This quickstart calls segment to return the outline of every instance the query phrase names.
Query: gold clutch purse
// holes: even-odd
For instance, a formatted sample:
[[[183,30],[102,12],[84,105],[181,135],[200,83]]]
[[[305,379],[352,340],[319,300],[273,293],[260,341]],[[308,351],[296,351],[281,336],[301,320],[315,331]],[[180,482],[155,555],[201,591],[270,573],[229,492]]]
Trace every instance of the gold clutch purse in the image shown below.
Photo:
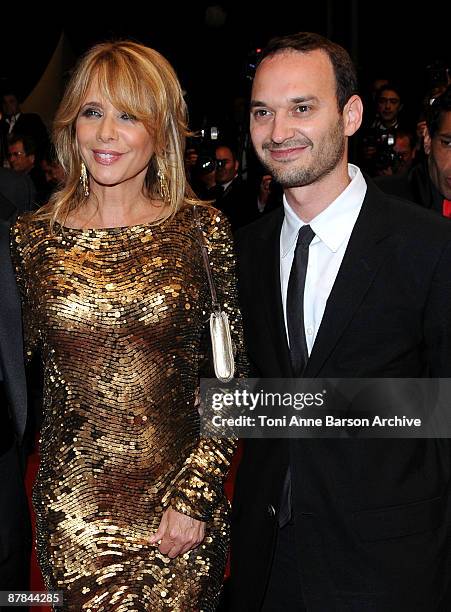
[[[193,206],[193,213],[195,221],[195,226],[199,236],[199,240],[211,296],[212,302],[212,312],[210,316],[210,331],[214,369],[216,377],[223,382],[229,382],[234,376],[235,367],[233,346],[227,314],[222,310],[218,300],[206,244],[204,236],[198,215],[196,206]]]

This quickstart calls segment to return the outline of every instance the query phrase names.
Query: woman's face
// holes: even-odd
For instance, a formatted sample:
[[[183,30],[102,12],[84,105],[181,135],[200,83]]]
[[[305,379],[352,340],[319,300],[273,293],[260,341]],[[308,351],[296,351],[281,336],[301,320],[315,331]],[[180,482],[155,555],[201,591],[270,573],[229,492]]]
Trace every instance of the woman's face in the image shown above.
[[[154,152],[153,140],[143,124],[121,110],[116,108],[102,96],[95,82],[90,87],[80,110],[76,123],[76,137],[80,152],[89,172],[91,179],[102,186],[111,186],[131,181],[135,181],[141,185],[144,181],[148,165]]]

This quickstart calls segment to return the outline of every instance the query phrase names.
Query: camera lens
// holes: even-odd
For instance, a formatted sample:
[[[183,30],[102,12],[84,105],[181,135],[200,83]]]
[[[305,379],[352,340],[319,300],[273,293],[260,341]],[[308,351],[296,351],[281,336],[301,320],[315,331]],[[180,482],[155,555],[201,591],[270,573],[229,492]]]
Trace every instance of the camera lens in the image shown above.
[[[196,165],[197,169],[200,173],[205,174],[211,172],[215,170],[215,161],[212,157],[204,155],[199,155]]]

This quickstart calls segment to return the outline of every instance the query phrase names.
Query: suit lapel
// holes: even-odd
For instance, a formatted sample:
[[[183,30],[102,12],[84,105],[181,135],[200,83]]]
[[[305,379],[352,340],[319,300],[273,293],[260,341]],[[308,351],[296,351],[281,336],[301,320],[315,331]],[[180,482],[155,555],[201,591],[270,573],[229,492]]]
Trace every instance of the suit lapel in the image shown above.
[[[285,326],[281,294],[280,275],[280,232],[284,217],[282,208],[273,216],[271,225],[266,227],[260,238],[259,244],[261,249],[260,258],[256,258],[261,262],[258,271],[259,292],[265,319],[263,329],[268,329],[271,343],[275,352],[276,362],[280,367],[280,377],[292,376],[291,364]]]
[[[304,377],[313,377],[317,376],[325,362],[337,344],[364,298],[379,268],[390,252],[393,237],[386,219],[388,215],[382,194],[378,195],[373,186],[369,185],[360,213],[355,225],[342,263],[328,300],[323,317],[305,372]]]

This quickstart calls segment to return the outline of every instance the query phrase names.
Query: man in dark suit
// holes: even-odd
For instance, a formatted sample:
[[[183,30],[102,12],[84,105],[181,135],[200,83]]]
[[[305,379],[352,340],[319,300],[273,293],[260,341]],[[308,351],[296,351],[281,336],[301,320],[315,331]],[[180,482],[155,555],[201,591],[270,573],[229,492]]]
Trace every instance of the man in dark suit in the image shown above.
[[[12,201],[4,195],[20,194],[23,186],[21,177],[17,177],[15,173],[1,170],[0,175],[0,369],[0,591],[25,590],[29,589],[29,575],[31,544],[31,533],[27,502],[23,483],[24,459],[21,444],[27,419],[25,374],[24,369],[20,304],[9,251],[9,228],[18,211]],[[24,209],[31,207],[31,203],[19,198],[20,206]]]
[[[28,136],[17,136],[13,134],[8,138],[8,157],[11,169],[18,173],[27,175],[33,183],[36,194],[35,198],[37,206],[41,206],[48,202],[51,191],[50,187],[46,180],[45,175],[38,158],[36,145],[32,138]]]
[[[316,34],[302,33],[273,40],[264,52],[253,83],[250,126],[253,144],[262,163],[284,188],[284,206],[241,230],[237,236],[240,292],[249,355],[254,375],[265,378],[357,378],[450,377],[451,369],[451,230],[446,221],[410,204],[383,194],[357,167],[347,163],[348,138],[361,126],[362,110],[354,68],[346,50]],[[445,439],[323,439],[247,439],[234,490],[231,571],[231,611],[298,612],[430,612],[447,609],[445,599],[450,580],[451,530],[450,520],[451,442]],[[297,281],[304,265],[304,282]]]
[[[17,135],[25,137],[30,137],[36,144],[39,159],[49,145],[49,137],[45,126],[41,118],[35,113],[23,113],[21,110],[18,95],[10,88],[6,88],[3,93],[2,98],[2,105],[3,115],[0,119],[0,165],[2,165],[8,151],[7,142],[8,136]]]
[[[11,211],[11,205],[16,211],[16,213],[21,213],[32,210],[35,206],[36,191],[32,181],[26,174],[19,174],[10,169],[0,167],[0,215],[6,219],[7,211]]]
[[[393,176],[380,177],[376,179],[377,185],[385,192],[408,199],[422,206],[450,218],[451,214],[451,85],[442,94],[435,99],[426,112],[426,128],[424,139],[425,160],[413,166],[407,173]]]
[[[218,143],[215,149],[215,161],[216,165],[215,178],[215,185],[210,191],[210,197],[215,198],[215,206],[224,212],[230,223],[233,231],[234,231],[250,222],[254,219],[254,207],[257,208],[257,194],[247,182],[242,179],[239,173],[239,163],[236,157],[235,150],[229,145],[225,143]]]

